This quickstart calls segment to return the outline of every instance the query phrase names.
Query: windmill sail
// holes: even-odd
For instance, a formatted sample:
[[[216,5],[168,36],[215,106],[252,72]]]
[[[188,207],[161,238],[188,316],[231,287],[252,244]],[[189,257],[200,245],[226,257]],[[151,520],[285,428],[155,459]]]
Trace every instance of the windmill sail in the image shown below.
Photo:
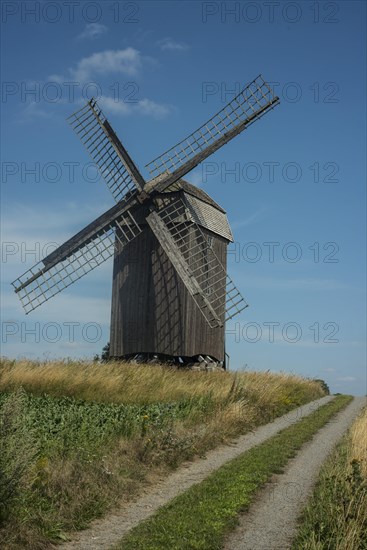
[[[161,198],[156,199],[157,209],[147,217],[147,221],[168,257],[211,328],[221,326],[248,306],[221,263],[210,245],[206,236],[201,229],[194,221],[188,207],[182,197],[177,195],[173,197]]]
[[[135,238],[142,230],[135,220],[127,207],[121,209],[121,205],[116,205],[54,251],[12,283],[26,313],[33,310],[103,263],[114,254],[116,238],[122,247]]]
[[[265,81],[261,74],[249,84],[231,101],[218,113],[189,136],[152,161],[146,166],[153,179],[148,185],[147,189],[152,188],[157,191],[162,191],[190,171],[209,156],[244,130],[279,103],[279,98],[275,96],[270,87]]]
[[[130,192],[136,189],[142,190],[145,184],[144,180],[136,166],[117,136],[95,100],[91,99],[83,108],[76,112],[68,118],[70,124],[86,148],[90,156],[97,166],[100,173],[104,179],[112,194],[116,202],[120,201]]]

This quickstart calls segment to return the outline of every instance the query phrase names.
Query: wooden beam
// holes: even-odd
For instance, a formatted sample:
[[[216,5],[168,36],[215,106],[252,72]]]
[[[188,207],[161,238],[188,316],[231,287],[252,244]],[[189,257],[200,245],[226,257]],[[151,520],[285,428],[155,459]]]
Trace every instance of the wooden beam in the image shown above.
[[[190,293],[196,301],[201,310],[206,307],[211,315],[217,327],[224,325],[217,315],[205,295],[195,277],[191,275],[189,266],[182,255],[173,238],[167,229],[164,223],[156,212],[152,211],[147,217],[146,220],[177,272],[183,282]],[[198,297],[200,297],[200,301],[203,302],[201,306],[198,302]]]
[[[43,259],[42,261],[48,269],[60,261],[61,261],[75,252],[103,233],[110,225],[124,213],[132,208],[136,203],[135,196],[132,199],[120,202],[115,205],[88,225]]]
[[[164,176],[162,179],[156,177],[147,184],[145,190],[148,192],[161,192],[189,172],[204,160],[240,133],[247,127],[263,115],[270,109],[274,108],[279,102],[279,98],[275,97],[258,111],[250,116],[244,121],[227,132],[221,137],[215,141],[204,150],[198,153],[172,173]]]
[[[146,182],[140,173],[137,167],[117,136],[107,119],[106,119],[102,125],[107,137],[113,146],[116,152],[122,161],[126,169],[129,173],[133,180],[141,191],[144,187]]]

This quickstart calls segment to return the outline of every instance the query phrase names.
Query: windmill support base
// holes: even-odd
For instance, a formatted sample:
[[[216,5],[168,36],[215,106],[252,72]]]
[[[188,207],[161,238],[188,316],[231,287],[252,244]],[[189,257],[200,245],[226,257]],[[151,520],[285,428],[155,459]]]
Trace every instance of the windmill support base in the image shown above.
[[[172,356],[163,354],[147,353],[137,353],[113,358],[116,360],[126,361],[135,364],[161,364],[177,368],[187,369],[199,371],[226,371],[225,366],[223,362],[207,355],[206,356],[200,355],[190,357],[184,356]]]

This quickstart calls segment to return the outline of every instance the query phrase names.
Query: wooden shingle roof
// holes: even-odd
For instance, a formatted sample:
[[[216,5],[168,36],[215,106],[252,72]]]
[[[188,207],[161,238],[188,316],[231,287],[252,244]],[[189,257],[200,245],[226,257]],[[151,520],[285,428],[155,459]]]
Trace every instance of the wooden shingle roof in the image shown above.
[[[188,205],[192,219],[199,225],[220,236],[231,242],[234,240],[228,221],[225,210],[216,203],[206,192],[184,180],[180,179],[172,185],[166,190],[167,193],[174,192],[183,191],[185,195],[187,205]]]
[[[177,190],[182,189],[186,193],[212,206],[225,214],[225,210],[220,206],[204,191],[200,188],[182,179],[180,179],[173,185],[177,185]],[[172,191],[172,185],[168,190]]]

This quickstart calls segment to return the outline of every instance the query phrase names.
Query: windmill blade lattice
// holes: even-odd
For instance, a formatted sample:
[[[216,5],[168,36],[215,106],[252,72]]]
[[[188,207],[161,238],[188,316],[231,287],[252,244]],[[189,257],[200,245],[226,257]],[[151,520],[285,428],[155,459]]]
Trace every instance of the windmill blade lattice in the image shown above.
[[[84,145],[110,190],[116,202],[120,201],[130,192],[137,189],[141,191],[145,184],[144,180],[131,158],[123,146],[95,100],[90,100],[83,108],[76,112],[68,118],[69,123]]]
[[[187,173],[226,143],[245,129],[279,103],[279,98],[275,96],[270,87],[260,74],[219,112],[198,129],[176,145],[146,165],[149,172],[154,179],[150,185],[157,191],[162,191]]]
[[[221,263],[210,244],[207,237],[198,225],[194,222],[189,209],[181,196],[177,195],[173,197],[160,197],[156,199],[157,210],[146,219],[169,258],[175,267],[183,282],[203,314],[210,327],[221,326],[248,306],[244,299]]]
[[[103,263],[114,254],[117,239],[122,248],[142,231],[140,227],[135,223],[129,211],[125,214],[121,214],[115,219],[107,223],[96,231],[93,237],[89,237],[80,242],[78,246],[71,248],[63,245],[50,254],[12,283],[26,313],[33,310]]]

